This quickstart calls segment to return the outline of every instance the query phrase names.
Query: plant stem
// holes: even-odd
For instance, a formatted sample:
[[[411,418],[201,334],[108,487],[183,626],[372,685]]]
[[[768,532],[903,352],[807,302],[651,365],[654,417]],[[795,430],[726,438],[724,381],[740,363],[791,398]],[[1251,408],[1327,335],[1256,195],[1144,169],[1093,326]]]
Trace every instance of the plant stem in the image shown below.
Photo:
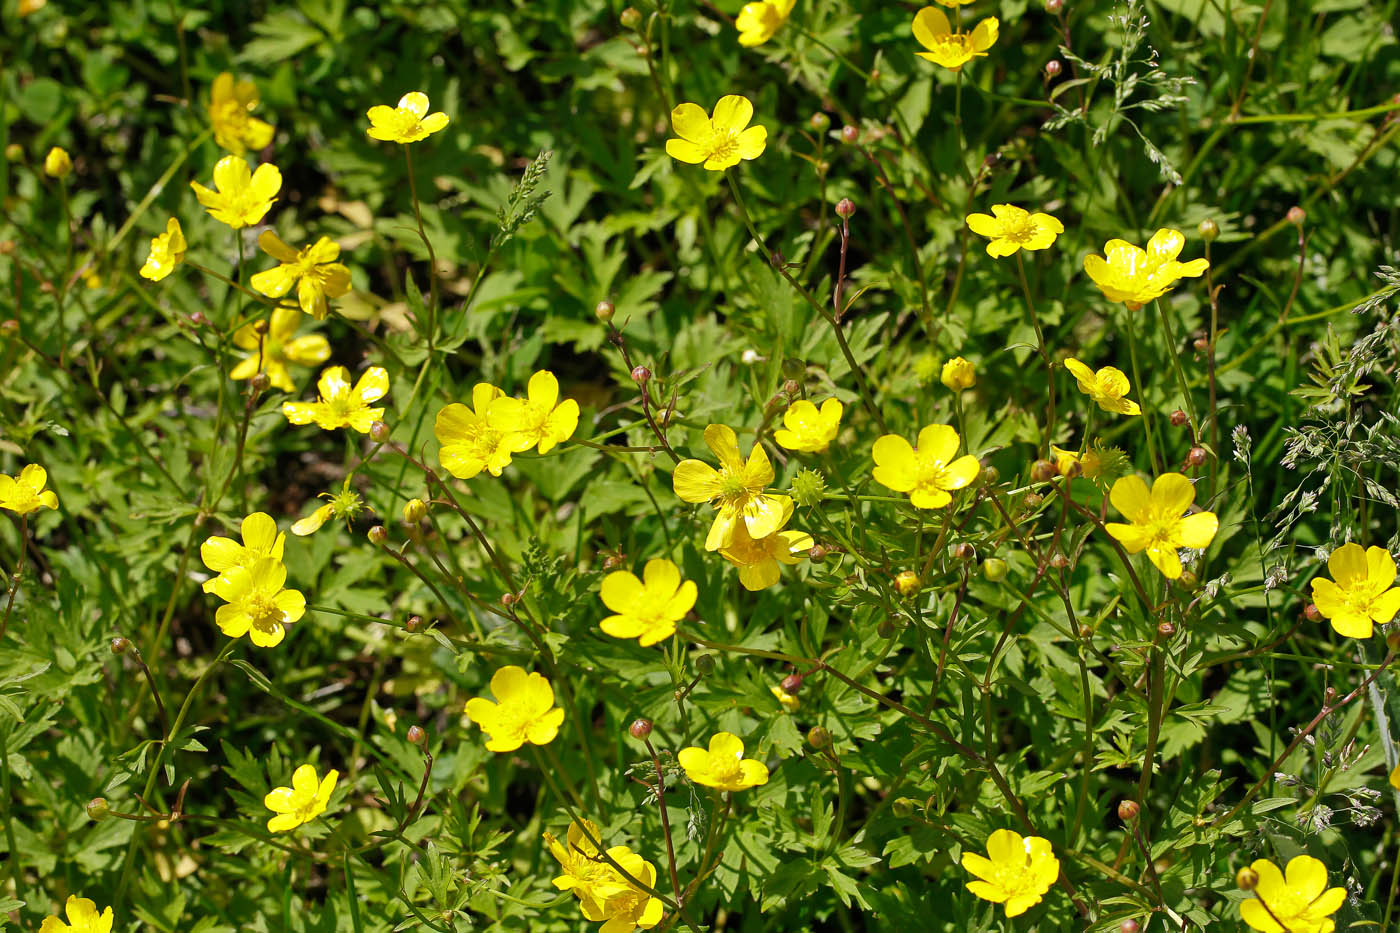
[[[1036,311],[1022,260],[1022,253],[1019,249],[1015,254],[1019,278],[1029,314],[1037,337],[1039,353],[1046,368],[1048,385],[1048,413],[1044,432],[1045,436],[1045,456],[1050,457],[1049,448],[1054,436],[1054,427],[1056,416],[1056,401],[1053,363],[1049,354],[1043,330]]]

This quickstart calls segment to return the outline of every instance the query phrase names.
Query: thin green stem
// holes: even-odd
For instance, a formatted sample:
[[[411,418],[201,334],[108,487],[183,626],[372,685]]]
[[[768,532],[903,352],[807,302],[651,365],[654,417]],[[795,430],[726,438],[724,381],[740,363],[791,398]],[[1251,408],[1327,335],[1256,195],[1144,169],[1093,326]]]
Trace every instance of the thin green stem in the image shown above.
[[[1161,462],[1159,458],[1151,424],[1151,413],[1146,394],[1146,387],[1141,378],[1139,369],[1136,337],[1132,319],[1135,312],[1129,309],[1125,311],[1125,328],[1128,338],[1130,357],[1134,383],[1142,400],[1141,415],[1146,435],[1151,472],[1154,476],[1158,472]]]

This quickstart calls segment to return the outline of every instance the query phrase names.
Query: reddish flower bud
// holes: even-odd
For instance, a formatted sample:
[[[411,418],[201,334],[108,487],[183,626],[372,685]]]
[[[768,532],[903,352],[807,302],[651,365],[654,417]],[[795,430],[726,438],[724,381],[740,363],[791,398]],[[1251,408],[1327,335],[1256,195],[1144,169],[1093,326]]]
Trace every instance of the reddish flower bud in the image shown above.
[[[1177,409],[1172,412],[1170,416],[1170,423],[1177,428],[1187,424],[1188,420],[1187,414],[1182,409]]]
[[[809,118],[809,124],[813,130],[819,133],[824,133],[830,126],[831,121],[828,115],[823,112],[816,112]]]
[[[817,544],[810,548],[808,553],[809,560],[815,563],[820,563],[826,558],[829,552],[827,547]]]
[[[795,694],[801,690],[804,680],[800,674],[790,674],[783,679],[780,685],[783,690],[790,694]]]
[[[120,655],[127,653],[132,647],[132,643],[125,637],[118,636],[112,639],[110,643],[110,648],[113,654]]]
[[[387,424],[381,421],[376,421],[371,424],[369,433],[372,440],[378,443],[384,443],[388,441],[390,437],[390,429]]]
[[[377,525],[370,528],[367,534],[368,539],[372,544],[381,545],[387,541],[388,533],[386,528],[381,525]]]
[[[417,615],[412,615],[406,620],[405,629],[407,632],[412,633],[419,631],[423,625],[423,619]]]
[[[1053,78],[1059,75],[1062,69],[1061,61],[1052,59],[1045,64],[1044,71],[1047,77]]]
[[[644,366],[639,365],[631,371],[631,378],[640,385],[644,385],[650,380],[652,375],[651,371]]]
[[[1259,874],[1251,867],[1245,866],[1238,871],[1236,877],[1236,884],[1238,888],[1244,891],[1253,891],[1259,882]]]
[[[955,559],[966,561],[971,560],[975,558],[975,548],[969,543],[963,542],[954,546],[952,550],[952,554]]]
[[[1165,639],[1174,635],[1176,630],[1174,625],[1169,622],[1163,622],[1158,625],[1157,630],[1159,636]]]
[[[1207,458],[1207,453],[1202,447],[1192,447],[1188,453],[1187,462],[1191,467],[1198,467],[1204,464]]]
[[[857,142],[860,136],[860,131],[857,127],[848,124],[843,126],[841,133],[841,138],[844,143],[851,144]]]
[[[619,22],[624,29],[635,30],[640,27],[642,20],[642,15],[640,11],[632,7],[627,7],[619,14]]]
[[[1040,459],[1033,462],[1031,469],[1031,479],[1038,482],[1044,482],[1053,478],[1058,472],[1056,465],[1048,460]]]
[[[629,732],[632,737],[639,740],[646,740],[651,734],[653,729],[653,725],[651,721],[643,718],[639,718],[632,723],[629,728]]]
[[[615,305],[610,301],[605,299],[598,302],[595,306],[595,316],[601,323],[608,323],[612,321],[615,313]]]
[[[843,198],[835,205],[835,210],[836,214],[844,219],[849,219],[856,212],[856,207],[853,201],[848,198]]]
[[[427,736],[426,732],[419,725],[412,725],[407,731],[406,738],[409,743],[418,746],[423,745],[426,740]]]
[[[1293,206],[1288,211],[1286,215],[1287,221],[1297,226],[1301,226],[1306,218],[1306,213],[1300,206]]]
[[[814,726],[807,732],[807,742],[815,749],[823,749],[829,747],[832,742],[832,734],[826,729],[819,726]]]
[[[1137,819],[1140,814],[1140,807],[1137,802],[1130,800],[1122,800],[1118,807],[1118,815],[1119,819],[1126,822]]]

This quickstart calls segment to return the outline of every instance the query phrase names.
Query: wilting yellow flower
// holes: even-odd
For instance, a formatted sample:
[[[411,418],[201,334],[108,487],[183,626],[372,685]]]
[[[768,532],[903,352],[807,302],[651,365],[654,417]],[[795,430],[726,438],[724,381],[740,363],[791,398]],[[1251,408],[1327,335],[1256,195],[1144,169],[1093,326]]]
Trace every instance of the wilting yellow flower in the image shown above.
[[[927,425],[919,432],[917,449],[901,436],[884,435],[873,444],[872,455],[876,465],[872,473],[874,479],[891,490],[910,493],[911,504],[917,508],[943,508],[951,502],[950,492],[968,486],[980,472],[980,462],[972,454],[956,457],[961,441],[956,430],[949,425]]]
[[[711,423],[704,432],[706,443],[720,461],[721,467],[718,471],[698,459],[687,459],[677,465],[673,474],[673,489],[681,500],[692,503],[712,501],[718,511],[705,543],[706,549],[712,551],[730,546],[735,540],[736,526],[742,522],[750,538],[763,539],[781,528],[793,510],[791,497],[766,493],[765,488],[774,478],[773,468],[761,444],[755,442],[746,464],[740,455],[735,432],[727,426]]]
[[[340,516],[346,520],[348,529],[349,524],[358,513],[363,510],[364,505],[358,493],[350,487],[350,479],[348,478],[339,494],[322,493],[317,496],[331,501],[316,508],[310,515],[294,523],[290,528],[291,533],[298,536],[308,536],[318,530],[333,516]]]
[[[171,216],[167,223],[166,232],[152,238],[148,257],[139,271],[141,276],[153,281],[163,280],[183,261],[187,250],[187,245],[179,220]]]
[[[240,533],[242,544],[223,536],[210,536],[201,546],[201,559],[208,569],[221,576],[236,567],[248,567],[261,558],[268,557],[280,562],[284,553],[285,535],[278,532],[275,520],[268,513],[254,512],[245,517],[241,522]],[[212,593],[215,580],[203,583],[203,592]]]
[[[830,443],[836,437],[844,409],[842,404],[834,398],[826,399],[819,409],[810,401],[804,399],[793,402],[783,414],[784,428],[775,431],[774,440],[784,448],[803,452],[820,453],[826,451]]]
[[[266,373],[273,386],[286,392],[297,391],[289,373],[287,365],[314,366],[323,363],[330,357],[331,349],[325,337],[318,334],[295,337],[302,313],[295,308],[279,307],[273,310],[265,333],[259,334],[255,324],[247,324],[240,328],[233,337],[235,345],[251,353],[230,371],[230,378],[237,380],[251,379],[259,372]]]
[[[1009,256],[1022,249],[1032,251],[1048,248],[1064,230],[1062,223],[1051,215],[1037,212],[1033,214],[1017,206],[1009,204],[997,204],[992,206],[992,215],[974,213],[967,215],[966,222],[973,233],[991,239],[986,248],[988,255],[997,258]]]
[[[43,467],[36,464],[31,464],[24,467],[16,478],[0,473],[0,508],[8,509],[22,515],[26,515],[42,508],[57,509],[58,501],[55,491],[44,489],[47,482],[47,472]]]
[[[372,424],[382,418],[385,408],[369,406],[386,394],[389,387],[388,372],[382,367],[368,367],[352,389],[347,369],[342,366],[332,366],[322,371],[318,381],[319,400],[313,403],[301,402],[285,402],[282,408],[285,417],[293,424],[301,425],[314,422],[325,431],[347,426],[361,433],[368,433]]]
[[[428,114],[429,99],[425,93],[415,91],[403,95],[394,109],[382,104],[369,109],[367,115],[372,125],[367,131],[369,136],[376,139],[404,144],[420,141],[445,127],[450,120],[445,113],[439,112]]]
[[[602,913],[602,904],[609,898],[628,889],[629,885],[613,866],[598,856],[598,847],[590,840],[601,840],[598,826],[587,819],[570,823],[566,843],[561,843],[552,833],[544,832],[543,837],[551,854],[560,864],[563,874],[551,881],[558,890],[570,890],[596,913]],[[626,869],[634,859],[641,860],[627,846],[614,846],[607,849],[607,854]]]
[[[504,468],[510,464],[512,452],[506,441],[507,433],[491,426],[487,416],[491,403],[503,395],[502,390],[488,383],[477,383],[473,389],[473,404],[471,409],[460,403],[449,404],[439,411],[435,420],[435,434],[442,446],[439,452],[441,466],[457,478],[470,479],[486,469],[494,476],[500,476]]]
[[[112,906],[106,907],[99,915],[94,900],[70,895],[65,902],[65,913],[69,923],[65,923],[56,916],[49,916],[41,924],[40,933],[63,933],[68,930],[74,933],[112,933],[114,918]]]
[[[648,647],[675,634],[676,624],[696,604],[697,588],[693,581],[682,581],[679,569],[671,560],[653,559],[646,562],[642,580],[630,572],[621,570],[610,573],[603,581],[600,591],[601,601],[616,614],[603,620],[599,626],[605,633],[618,638],[638,638],[641,646]]]
[[[1211,543],[1219,526],[1215,513],[1203,511],[1189,515],[1185,514],[1194,501],[1194,485],[1181,473],[1166,473],[1156,478],[1150,492],[1145,482],[1135,475],[1125,476],[1116,481],[1110,491],[1110,502],[1130,523],[1107,523],[1104,529],[1132,555],[1147,550],[1147,556],[1165,577],[1174,580],[1181,576],[1182,567],[1178,554],[1178,548],[1204,549]]]
[[[328,313],[328,298],[338,298],[349,292],[351,284],[350,272],[346,266],[337,261],[341,247],[329,237],[321,237],[313,244],[301,250],[291,247],[270,230],[266,230],[258,238],[259,247],[281,263],[277,267],[254,274],[248,283],[260,293],[273,298],[282,298],[296,285],[298,289],[298,300],[301,310],[317,319],[324,319]]]
[[[940,380],[945,387],[952,391],[958,392],[974,387],[976,383],[976,372],[974,364],[961,357],[957,356],[945,362],[941,369]]]
[[[999,22],[994,16],[982,20],[970,33],[954,32],[945,13],[935,7],[925,7],[917,13],[913,23],[913,34],[917,41],[928,51],[916,53],[921,57],[955,71],[975,57],[984,56],[998,38]]]
[[[770,691],[787,713],[795,712],[801,707],[801,702],[799,697],[784,690],[781,685],[776,686],[770,686]]]
[[[1396,562],[1385,549],[1373,546],[1365,549],[1354,543],[1347,543],[1333,551],[1328,560],[1328,569],[1334,579],[1316,578],[1311,580],[1313,603],[1339,634],[1355,638],[1370,638],[1374,624],[1388,624],[1400,610],[1400,587],[1392,587],[1397,574]]]
[[[1111,366],[1102,367],[1096,372],[1076,358],[1065,358],[1064,366],[1077,379],[1079,391],[1093,399],[1103,411],[1133,416],[1141,413],[1140,405],[1125,397],[1131,388],[1128,378],[1121,370]]]
[[[274,129],[271,125],[250,115],[259,105],[259,94],[253,81],[235,82],[232,73],[224,72],[217,76],[212,85],[209,114],[216,144],[233,154],[241,156],[247,148],[257,150],[268,146],[273,139]]]
[[[491,679],[490,688],[497,702],[481,698],[471,698],[464,710],[479,727],[490,736],[485,746],[491,751],[508,752],[518,749],[526,742],[537,745],[546,745],[553,741],[564,718],[564,709],[554,707],[554,692],[547,678],[537,673],[526,673],[520,666],[510,665],[498,669]]]
[[[978,897],[991,902],[1003,904],[1006,917],[1016,917],[1039,902],[1059,876],[1059,863],[1048,840],[1037,836],[1023,837],[1014,831],[1003,829],[992,832],[987,841],[988,857],[966,851],[961,858],[962,867],[979,879],[967,884],[967,889]]]
[[[1084,260],[1085,271],[1110,301],[1119,302],[1134,310],[1166,293],[1181,277],[1199,277],[1209,268],[1209,262],[1202,258],[1183,263],[1176,260],[1185,243],[1185,236],[1175,229],[1163,228],[1156,231],[1144,250],[1121,239],[1111,239],[1105,245],[1105,256],[1087,255]]]
[[[45,173],[50,177],[61,180],[66,178],[73,172],[73,164],[68,152],[60,147],[52,147],[46,155],[43,165]]]
[[[693,782],[725,791],[738,791],[767,783],[769,776],[768,768],[760,761],[743,758],[744,748],[743,741],[730,732],[718,732],[710,738],[708,750],[693,746],[681,749],[676,758]]]
[[[502,396],[492,401],[487,412],[488,425],[505,434],[504,443],[513,452],[520,452],[535,446],[541,455],[572,436],[579,420],[579,406],[575,400],[569,398],[559,403],[559,387],[556,377],[548,369],[534,373],[529,381],[527,400]]]
[[[1240,903],[1241,918],[1252,928],[1267,933],[1332,933],[1336,923],[1330,918],[1347,899],[1344,887],[1327,888],[1327,869],[1319,859],[1300,854],[1289,861],[1284,872],[1267,859],[1256,859],[1250,867],[1257,873],[1258,880],[1253,890],[1256,897]]]
[[[682,103],[673,110],[671,116],[674,131],[679,138],[667,139],[666,152],[679,161],[693,164],[704,163],[704,169],[719,172],[743,161],[757,158],[766,148],[767,130],[761,126],[747,127],[753,115],[753,107],[748,99],[737,95],[727,95],[718,100],[711,118],[697,103]]]
[[[319,778],[315,766],[311,764],[303,764],[293,772],[291,787],[281,786],[275,788],[264,797],[265,806],[276,814],[268,820],[267,827],[270,832],[285,832],[310,821],[325,811],[338,780],[339,771],[331,768],[323,778]]]
[[[228,603],[217,610],[215,621],[224,634],[236,639],[247,633],[254,646],[274,647],[284,639],[286,626],[296,622],[304,615],[306,602],[302,592],[283,588],[286,578],[286,568],[277,558],[262,557],[245,566],[233,567],[205,584],[205,589]]]
[[[255,171],[251,170],[247,161],[240,157],[230,155],[220,159],[214,168],[213,175],[216,192],[195,182],[190,183],[199,201],[213,218],[236,230],[260,223],[277,198],[283,181],[280,170],[270,163],[262,163]]]
[[[636,928],[647,929],[655,927],[663,918],[663,903],[645,891],[635,887],[624,880],[624,890],[611,896],[601,903],[581,901],[580,907],[585,918],[591,921],[605,921],[598,933],[629,933]],[[629,852],[627,856],[616,861],[633,877],[654,891],[656,880],[656,867],[638,855]],[[623,879],[619,872],[616,877]]]
[[[757,0],[745,4],[735,21],[735,25],[740,34],[738,39],[740,46],[753,47],[768,42],[787,20],[795,4],[795,0]]]
[[[752,538],[743,522],[735,524],[730,544],[719,549],[719,554],[739,569],[740,582],[748,590],[757,591],[778,583],[781,575],[780,568],[781,564],[795,565],[815,543],[809,533],[792,530],[778,530],[760,539]],[[794,509],[790,499],[783,507],[779,528],[786,524]]]
[[[1063,449],[1051,444],[1050,449],[1052,459],[1058,471],[1062,475],[1069,476],[1076,466],[1083,470],[1081,458],[1077,452]]]

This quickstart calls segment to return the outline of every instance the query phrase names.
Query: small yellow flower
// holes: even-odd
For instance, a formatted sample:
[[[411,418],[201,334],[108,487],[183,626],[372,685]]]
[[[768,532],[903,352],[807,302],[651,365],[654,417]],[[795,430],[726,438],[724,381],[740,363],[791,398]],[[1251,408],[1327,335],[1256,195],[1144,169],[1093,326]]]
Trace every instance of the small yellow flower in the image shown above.
[[[172,217],[168,219],[165,233],[152,238],[148,257],[139,271],[140,275],[152,281],[160,281],[166,277],[184,260],[187,249],[187,244],[178,219]]]
[[[998,38],[999,22],[994,16],[982,20],[970,33],[954,32],[946,15],[934,6],[920,9],[913,22],[913,34],[917,41],[928,51],[916,53],[921,57],[955,71],[976,57],[985,55]]]
[[[306,602],[302,592],[283,588],[286,578],[286,568],[277,558],[261,557],[247,565],[232,568],[205,584],[206,590],[228,603],[217,610],[215,620],[221,631],[233,639],[247,634],[254,645],[260,647],[274,647],[284,639],[286,626],[295,623],[304,615]]]
[[[319,320],[328,315],[328,299],[341,297],[349,292],[351,285],[350,272],[346,266],[336,261],[340,253],[340,245],[325,235],[313,244],[299,251],[285,243],[270,229],[259,235],[258,242],[263,251],[279,261],[280,265],[253,275],[248,282],[255,290],[269,297],[282,299],[296,284],[298,291],[298,302],[301,310]]]
[[[273,789],[264,798],[265,806],[276,814],[268,820],[267,827],[270,832],[285,832],[310,821],[325,811],[326,807],[338,781],[339,773],[336,769],[329,770],[323,778],[319,778],[315,766],[311,764],[303,764],[293,772],[291,787],[280,786]]]
[[[564,718],[564,709],[554,707],[554,692],[547,678],[537,673],[526,673],[521,667],[510,665],[498,669],[491,679],[490,688],[496,703],[481,697],[469,699],[464,710],[490,737],[485,746],[496,753],[514,751],[526,742],[536,745],[546,745],[553,741]]]
[[[556,377],[548,369],[534,373],[529,381],[527,399],[500,397],[491,402],[487,411],[488,425],[505,434],[504,443],[513,452],[521,452],[535,446],[540,454],[546,453],[557,444],[571,437],[577,426],[579,415],[579,404],[571,398],[559,403],[559,386]]]
[[[671,116],[674,131],[679,138],[667,139],[666,150],[673,159],[692,164],[703,163],[706,170],[721,171],[737,164],[742,160],[753,160],[766,148],[767,130],[761,126],[747,127],[753,115],[753,106],[747,98],[736,95],[728,95],[718,100],[711,118],[697,103],[682,103],[673,110]]]
[[[599,904],[581,900],[580,906],[584,917],[591,921],[605,921],[598,933],[630,933],[635,929],[651,929],[663,919],[663,903],[645,891],[633,886],[615,872],[624,882],[625,888]],[[638,855],[629,852],[627,857],[616,860],[632,877],[654,890],[656,883],[656,867]]]
[[[66,178],[73,172],[73,164],[68,152],[60,147],[52,147],[46,155],[44,162],[44,171],[50,177],[61,180]]]
[[[814,453],[824,453],[837,434],[844,409],[842,403],[832,397],[822,403],[820,409],[810,401],[804,399],[793,402],[783,414],[784,428],[775,431],[774,440],[781,446],[790,450]]]
[[[242,157],[229,155],[220,159],[214,168],[213,175],[216,192],[195,182],[190,183],[199,201],[213,218],[236,230],[260,223],[277,198],[283,181],[280,170],[270,163],[262,163],[254,172]]]
[[[734,544],[737,525],[743,524],[749,537],[761,540],[780,529],[792,512],[792,501],[790,497],[766,493],[765,488],[774,478],[773,468],[761,444],[755,443],[746,464],[740,455],[735,432],[725,425],[710,424],[704,432],[706,443],[720,461],[721,467],[718,471],[698,459],[687,459],[677,465],[673,474],[673,489],[681,500],[692,503],[711,501],[719,509],[705,542],[706,550],[714,551]]]
[[[1023,837],[1014,831],[1002,829],[992,833],[987,840],[988,857],[966,851],[961,858],[962,867],[979,879],[967,884],[967,889],[978,897],[991,902],[1003,904],[1006,917],[1016,917],[1040,901],[1059,876],[1059,863],[1048,840],[1037,836]]]
[[[1051,456],[1059,473],[1068,477],[1077,465],[1083,471],[1083,465],[1080,455],[1076,452],[1060,448],[1052,444],[1050,448]]]
[[[1096,372],[1076,358],[1065,358],[1064,366],[1077,380],[1079,390],[1093,400],[1104,411],[1132,416],[1139,415],[1142,411],[1137,403],[1126,398],[1131,386],[1126,374],[1112,366],[1102,367]]]
[[[325,431],[347,426],[361,433],[368,433],[372,424],[382,418],[385,408],[369,406],[386,394],[389,387],[388,372],[382,367],[368,367],[352,389],[346,367],[333,366],[323,370],[318,380],[319,401],[313,403],[301,402],[286,402],[281,409],[290,423],[300,425],[314,422]]]
[[[1300,854],[1289,861],[1284,872],[1267,859],[1256,859],[1251,866],[1259,878],[1254,889],[1255,898],[1240,903],[1241,918],[1253,929],[1270,933],[1332,933],[1336,923],[1330,918],[1342,905],[1347,897],[1344,887],[1327,888],[1327,869],[1319,859]]]
[[[997,258],[1009,256],[1022,249],[1033,251],[1048,248],[1064,230],[1062,223],[1053,216],[1043,213],[1031,213],[1017,206],[1009,204],[997,204],[992,206],[992,215],[974,213],[967,215],[966,222],[973,233],[991,239],[986,248],[988,255]]]
[[[237,380],[251,379],[259,372],[265,372],[273,386],[286,392],[296,392],[296,386],[289,374],[288,365],[313,366],[326,362],[332,353],[326,337],[317,334],[294,337],[302,314],[296,308],[278,307],[271,314],[266,333],[259,334],[255,324],[248,324],[240,328],[233,336],[234,345],[251,352],[230,371],[230,378]]]
[[[1110,491],[1110,502],[1130,523],[1107,523],[1104,529],[1132,555],[1147,550],[1147,556],[1165,577],[1174,580],[1181,576],[1182,568],[1178,553],[1179,548],[1204,549],[1211,543],[1218,529],[1218,519],[1214,513],[1204,511],[1186,515],[1194,500],[1194,485],[1181,473],[1166,473],[1156,478],[1150,492],[1145,482],[1135,475],[1125,476],[1116,481]]]
[[[770,691],[785,711],[790,713],[795,712],[800,708],[801,702],[799,697],[788,692],[779,685],[770,687]]]
[[[976,372],[974,364],[961,357],[957,356],[945,362],[941,369],[940,380],[945,387],[952,391],[959,392],[974,387],[976,383]]]
[[[435,420],[435,434],[442,446],[439,452],[441,466],[457,478],[468,479],[476,476],[484,469],[498,477],[511,462],[512,451],[506,440],[507,432],[491,427],[487,416],[491,403],[503,395],[502,390],[488,383],[477,383],[473,389],[473,403],[471,409],[460,403],[452,403],[439,410]]]
[[[956,430],[949,425],[927,425],[919,432],[917,449],[901,436],[885,435],[876,440],[872,450],[875,467],[872,473],[874,479],[891,490],[910,493],[911,503],[915,508],[943,508],[951,502],[950,492],[968,486],[980,473],[980,462],[972,454],[956,457],[961,440]]]
[[[719,549],[719,554],[739,569],[740,582],[747,590],[757,591],[779,583],[781,564],[794,565],[815,545],[809,533],[792,530],[778,530],[760,539],[753,539],[742,521],[734,526],[731,544]],[[783,508],[779,528],[786,524],[794,509],[790,499]]]
[[[47,472],[43,467],[36,464],[31,464],[24,467],[16,478],[0,473],[0,507],[24,516],[42,508],[57,509],[58,503],[56,493],[45,488],[47,481]]]
[[[271,125],[250,115],[259,105],[259,94],[253,81],[235,82],[232,73],[224,72],[217,76],[212,85],[209,106],[209,114],[216,144],[234,155],[242,156],[247,149],[259,150],[272,143],[274,129]]]
[[[745,4],[734,22],[739,34],[739,45],[746,47],[754,47],[768,42],[788,19],[795,4],[795,0],[758,0]]]
[[[415,91],[403,95],[394,109],[382,104],[369,109],[367,115],[372,125],[367,131],[369,136],[376,139],[404,144],[420,141],[447,126],[449,119],[445,113],[439,112],[428,114],[429,99],[425,93]]]
[[[310,515],[294,523],[290,529],[291,533],[298,536],[307,536],[319,530],[327,520],[335,516],[339,516],[345,519],[348,529],[351,522],[358,513],[364,509],[364,504],[357,492],[350,488],[350,479],[348,478],[339,494],[322,493],[317,496],[331,501],[316,508]]]
[[[560,864],[563,874],[551,881],[558,890],[570,890],[595,913],[601,913],[603,903],[611,897],[628,889],[629,885],[613,866],[599,857],[597,848],[591,840],[601,840],[598,825],[587,819],[570,823],[565,843],[561,843],[552,833],[544,832],[543,837],[551,854]],[[614,846],[607,849],[607,854],[625,868],[635,859],[641,859],[626,846]]]
[[[696,603],[697,587],[693,581],[682,581],[679,569],[671,560],[653,559],[646,562],[642,580],[630,572],[621,570],[610,573],[603,581],[600,591],[601,601],[616,614],[603,620],[600,626],[605,633],[617,638],[638,638],[641,646],[646,647],[668,638],[675,633],[676,625]]]
[[[106,907],[99,915],[94,900],[70,895],[65,902],[65,913],[69,923],[65,923],[55,915],[47,917],[41,924],[40,933],[64,933],[69,930],[73,933],[112,933],[114,918],[112,906]]]
[[[729,732],[718,732],[710,738],[708,750],[693,746],[682,749],[676,757],[692,782],[724,791],[739,791],[767,783],[769,776],[768,768],[760,761],[743,758],[744,746],[741,739]]]
[[[201,559],[208,569],[221,576],[236,567],[248,567],[261,558],[268,557],[280,562],[284,553],[285,535],[278,532],[275,520],[268,513],[254,512],[243,518],[240,528],[241,544],[225,536],[211,536],[201,546]],[[203,584],[203,592],[212,593],[215,581],[211,579]]]
[[[1339,634],[1355,638],[1370,638],[1374,623],[1385,624],[1393,620],[1400,608],[1400,587],[1393,587],[1397,572],[1396,562],[1385,549],[1373,546],[1365,549],[1354,543],[1346,543],[1332,552],[1327,565],[1333,579],[1315,578],[1311,580],[1313,603]]]
[[[1105,256],[1090,254],[1084,260],[1085,271],[1110,301],[1123,303],[1133,311],[1166,293],[1181,277],[1199,277],[1209,268],[1209,262],[1202,258],[1183,263],[1176,260],[1185,243],[1185,236],[1176,229],[1163,228],[1156,231],[1144,250],[1121,239],[1111,239],[1105,245]]]

